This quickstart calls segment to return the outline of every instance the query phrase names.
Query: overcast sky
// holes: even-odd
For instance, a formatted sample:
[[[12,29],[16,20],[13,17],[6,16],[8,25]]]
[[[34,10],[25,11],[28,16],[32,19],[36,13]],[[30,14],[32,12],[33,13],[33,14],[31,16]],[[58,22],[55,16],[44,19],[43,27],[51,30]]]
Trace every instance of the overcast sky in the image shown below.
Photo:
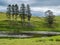
[[[0,13],[2,10],[2,12],[6,11],[6,9],[9,3],[10,4],[18,4],[20,6],[23,2],[26,6],[26,4],[30,4],[31,11],[32,15],[39,16],[44,16],[44,12],[48,10],[50,10],[54,12],[54,15],[60,15],[60,0],[0,0]]]

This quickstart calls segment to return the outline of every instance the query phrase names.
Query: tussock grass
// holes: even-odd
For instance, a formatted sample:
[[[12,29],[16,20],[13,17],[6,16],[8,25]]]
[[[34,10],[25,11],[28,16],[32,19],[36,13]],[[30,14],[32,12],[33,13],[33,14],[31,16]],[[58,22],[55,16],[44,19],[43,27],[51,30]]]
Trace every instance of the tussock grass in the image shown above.
[[[41,38],[35,37],[37,38],[27,38],[23,39],[19,38],[20,39],[13,38],[9,39],[11,38],[1,38],[0,41],[0,45],[60,45],[60,41],[55,41],[58,39],[60,39],[60,36],[52,36],[54,37],[49,37]]]

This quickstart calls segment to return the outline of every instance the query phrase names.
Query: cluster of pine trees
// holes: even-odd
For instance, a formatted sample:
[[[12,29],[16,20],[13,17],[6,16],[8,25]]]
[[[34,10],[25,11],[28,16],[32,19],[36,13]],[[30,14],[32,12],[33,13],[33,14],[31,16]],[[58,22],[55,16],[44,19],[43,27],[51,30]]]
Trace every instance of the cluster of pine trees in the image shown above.
[[[20,17],[21,18],[21,22],[24,24],[26,17],[28,21],[30,24],[31,14],[32,16],[31,12],[29,4],[28,3],[26,7],[25,4],[21,4],[20,10],[19,7],[16,3],[15,5],[8,5],[7,10],[7,14],[8,20],[11,20],[12,19],[17,21],[17,18]],[[49,10],[45,12],[46,18],[46,20],[45,20],[50,28],[51,27],[52,27],[54,23],[54,17],[56,16],[54,16],[52,11],[50,10]]]
[[[6,13],[8,18],[8,20],[11,20],[12,19],[17,21],[17,18],[20,17],[22,22],[25,22],[25,18],[27,17],[28,22],[30,22],[30,19],[32,14],[31,13],[30,7],[28,3],[27,6],[25,7],[25,4],[21,4],[21,6],[19,7],[16,3],[15,5],[10,5],[10,3],[7,8],[7,13]],[[20,9],[19,9],[20,8]]]

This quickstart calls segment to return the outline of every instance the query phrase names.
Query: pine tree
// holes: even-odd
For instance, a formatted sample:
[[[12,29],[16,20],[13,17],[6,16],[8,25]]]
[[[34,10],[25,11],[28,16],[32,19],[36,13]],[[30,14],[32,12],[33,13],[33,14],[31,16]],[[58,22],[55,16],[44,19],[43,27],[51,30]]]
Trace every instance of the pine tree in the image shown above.
[[[28,21],[30,22],[31,17],[31,13],[29,4],[27,4],[27,9],[26,14],[27,12]]]
[[[6,15],[7,13],[7,17],[9,21],[11,18],[11,5],[8,5],[7,11]]]
[[[54,21],[54,17],[56,16],[54,16],[52,11],[50,10],[49,10],[45,12],[46,16],[46,20],[49,27],[53,27]]]
[[[25,21],[25,15],[26,17],[25,12],[25,5],[23,4],[21,4],[20,10],[20,14],[22,23],[26,22]]]
[[[15,20],[17,20],[17,17],[19,13],[19,9],[17,3],[15,6]]]
[[[15,9],[14,10],[15,6],[13,4],[12,6],[12,18],[14,21]]]

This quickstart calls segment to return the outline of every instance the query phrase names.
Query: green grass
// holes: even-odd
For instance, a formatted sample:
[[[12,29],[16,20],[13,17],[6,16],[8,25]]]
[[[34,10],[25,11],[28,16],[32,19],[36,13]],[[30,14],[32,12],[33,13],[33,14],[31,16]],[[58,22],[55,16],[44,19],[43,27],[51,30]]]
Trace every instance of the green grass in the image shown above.
[[[5,13],[0,13],[0,30],[7,30],[5,31],[9,30],[7,31],[13,31],[17,30],[22,31],[60,31],[60,16],[56,16],[55,19],[55,23],[54,28],[49,28],[49,27],[45,25],[45,21],[43,20],[46,20],[42,17],[33,17],[33,15],[30,22],[32,26],[30,27],[27,26],[27,22],[28,22],[26,18],[26,23],[25,21],[26,25],[22,26],[21,24],[21,20],[18,16],[18,21],[16,22],[17,21],[13,21],[9,22],[5,20],[8,20]],[[15,23],[12,23],[13,22]]]
[[[0,39],[0,45],[60,45],[60,36],[54,36],[52,37],[40,38],[30,38],[20,39],[22,38],[18,39],[14,38],[15,39],[10,38],[12,39],[8,38],[7,39],[5,38]],[[59,40],[58,41],[58,39],[59,39]]]
[[[19,30],[19,31],[60,31],[60,16],[57,16],[55,17],[55,26],[54,26],[55,28],[49,28],[47,26],[45,26],[45,21],[44,21],[44,18],[41,17],[32,17],[30,22],[31,23],[32,27],[28,27],[27,25],[23,26],[21,25],[21,19],[18,17],[18,21],[16,22],[16,21],[10,21],[10,22],[9,21],[7,21],[8,20],[5,13],[0,13],[0,30],[5,30],[5,31],[18,31]],[[0,38],[0,45],[60,45],[60,36],[52,36],[52,37],[47,37],[45,38],[43,37],[44,38],[36,37],[36,38],[19,38],[17,39],[17,38]],[[27,24],[27,19],[25,23]],[[12,22],[14,22],[12,26]],[[11,22],[11,23],[10,23]]]

